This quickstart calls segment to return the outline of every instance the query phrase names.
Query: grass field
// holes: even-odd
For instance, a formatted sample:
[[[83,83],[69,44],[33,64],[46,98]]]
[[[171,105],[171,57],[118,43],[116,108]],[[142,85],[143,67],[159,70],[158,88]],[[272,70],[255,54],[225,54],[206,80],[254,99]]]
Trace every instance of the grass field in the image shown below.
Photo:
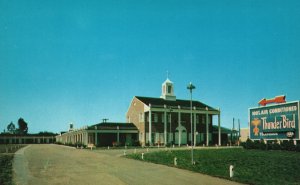
[[[25,145],[0,145],[0,185],[11,185],[12,183],[12,163],[14,155],[15,152],[20,148],[24,146]]]
[[[284,151],[271,151],[249,150],[239,148],[237,149],[222,149],[200,150],[194,150],[194,158],[196,162],[196,165],[191,165],[191,150],[176,150],[162,151],[150,153],[146,153],[144,156],[144,161],[167,165],[170,166],[174,166],[174,157],[178,158],[176,167],[185,169],[210,175],[229,179],[229,166],[234,164],[234,173],[235,175],[231,180],[249,184],[266,185],[264,184],[285,185],[291,184],[292,185],[300,184],[300,153]],[[130,158],[141,160],[141,154],[133,154],[126,156]]]
[[[0,184],[3,185],[8,185],[12,184],[12,164],[13,154],[0,154]]]

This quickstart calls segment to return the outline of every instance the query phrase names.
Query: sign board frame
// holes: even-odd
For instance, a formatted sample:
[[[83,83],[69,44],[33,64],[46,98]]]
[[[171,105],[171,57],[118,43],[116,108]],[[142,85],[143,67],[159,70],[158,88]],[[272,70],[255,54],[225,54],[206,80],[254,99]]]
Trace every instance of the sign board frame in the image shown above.
[[[249,108],[248,113],[249,113],[248,118],[249,138],[252,140],[258,140],[262,139],[267,140],[289,140],[291,139],[296,140],[300,140],[300,112],[299,108],[300,104],[300,101],[294,101],[278,104],[274,104],[272,105]]]

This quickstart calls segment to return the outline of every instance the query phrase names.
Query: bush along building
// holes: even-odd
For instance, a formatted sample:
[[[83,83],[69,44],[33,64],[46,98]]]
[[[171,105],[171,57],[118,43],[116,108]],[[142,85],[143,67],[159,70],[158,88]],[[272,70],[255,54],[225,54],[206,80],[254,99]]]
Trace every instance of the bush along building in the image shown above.
[[[184,145],[201,145],[205,144],[207,146],[210,144],[214,144],[221,145],[220,110],[207,105],[199,101],[192,101],[192,112],[191,109],[190,100],[185,100],[177,99],[174,93],[174,84],[168,78],[162,85],[162,94],[160,98],[150,97],[135,96],[132,100],[126,115],[127,119],[127,122],[133,123],[137,128],[139,132],[138,138],[141,145],[165,145],[169,144]],[[214,134],[213,125],[213,116],[218,116],[218,121],[217,134]],[[191,118],[191,111],[192,113],[192,121]]]

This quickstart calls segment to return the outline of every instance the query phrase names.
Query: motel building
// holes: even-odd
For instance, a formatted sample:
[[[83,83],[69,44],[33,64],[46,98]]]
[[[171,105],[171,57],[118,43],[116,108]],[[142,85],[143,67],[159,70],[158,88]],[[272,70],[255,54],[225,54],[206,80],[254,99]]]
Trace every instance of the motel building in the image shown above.
[[[73,129],[73,124],[70,124],[69,131],[56,136],[56,142],[64,144],[72,144],[74,145],[78,144],[98,146],[129,145],[133,145],[137,141],[138,131],[134,124],[130,123],[120,123],[110,122],[102,121],[104,122],[89,126],[78,129]]]
[[[137,128],[139,132],[138,138],[142,146],[143,145],[159,145],[174,144],[179,146],[188,144],[191,145],[191,138],[193,137],[194,145],[203,145],[216,144],[221,145],[220,110],[207,105],[199,101],[192,101],[192,121],[191,118],[191,100],[185,100],[177,99],[174,93],[174,84],[168,78],[162,85],[162,93],[160,98],[136,96],[132,100],[126,115],[127,121],[134,124]],[[218,116],[218,133],[213,132],[213,116]],[[193,136],[191,130],[191,120],[193,123]]]
[[[55,135],[48,135],[32,134],[22,135],[12,134],[2,133],[4,134],[0,134],[0,144],[48,144],[55,143]]]
[[[227,140],[227,134],[221,134],[220,119],[220,110],[207,105],[199,101],[192,101],[192,121],[191,118],[191,111],[190,100],[185,100],[177,99],[174,93],[174,84],[168,78],[162,85],[162,94],[160,98],[135,96],[132,100],[126,115],[127,121],[126,123],[109,123],[105,122],[96,124],[91,126],[86,126],[79,129],[73,129],[72,124],[69,131],[56,136],[56,141],[65,144],[74,144],[78,143],[86,145],[92,144],[96,146],[112,146],[115,142],[119,145],[130,145],[138,143],[143,146],[148,145],[159,145],[174,144],[179,146],[184,145],[191,145],[191,138],[193,137],[194,145],[221,145],[221,139]],[[218,121],[217,132],[213,125],[213,116],[218,116]],[[191,131],[191,120],[193,123],[193,136]]]

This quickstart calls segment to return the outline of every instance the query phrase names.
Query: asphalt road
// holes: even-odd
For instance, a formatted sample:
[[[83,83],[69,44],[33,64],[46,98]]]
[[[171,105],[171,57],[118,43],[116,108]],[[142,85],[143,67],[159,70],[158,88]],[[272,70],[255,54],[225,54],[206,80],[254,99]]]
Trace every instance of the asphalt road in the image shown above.
[[[19,150],[15,155],[13,166],[14,171],[13,178],[15,184],[30,185],[52,185],[56,184],[89,185],[107,184],[120,185],[143,185],[148,184],[161,185],[190,185],[194,184],[213,185],[229,185],[238,183],[226,180],[184,170],[165,166],[138,161],[121,157],[123,150],[93,150],[95,151],[77,149],[56,145],[30,145]],[[133,149],[126,151],[133,152]]]

